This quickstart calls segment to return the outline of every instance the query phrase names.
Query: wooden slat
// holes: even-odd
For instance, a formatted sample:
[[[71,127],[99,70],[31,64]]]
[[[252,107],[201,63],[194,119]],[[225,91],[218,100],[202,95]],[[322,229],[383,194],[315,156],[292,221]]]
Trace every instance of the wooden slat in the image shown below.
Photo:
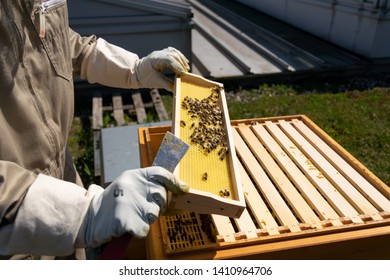
[[[101,174],[101,163],[100,159],[101,155],[100,148],[100,139],[101,131],[99,130],[94,130],[93,133],[93,139],[94,157],[94,175],[96,176],[100,176]]]
[[[261,167],[237,131],[234,128],[232,131],[235,145],[237,153],[240,157],[242,162],[243,163],[253,179],[260,188],[260,190],[267,201],[268,205],[272,208],[273,212],[278,218],[282,224],[288,226],[292,232],[300,232],[299,222],[291,211],[288,206],[279,193],[265,172]]]
[[[279,165],[285,172],[299,190],[311,207],[316,210],[316,213],[323,219],[330,220],[334,226],[341,226],[342,224],[339,219],[340,217],[324,198],[321,194],[296,165],[278,144],[262,125],[251,126],[256,135],[267,148],[279,164]]]
[[[320,172],[311,162],[309,158],[300,150],[299,145],[295,145],[284,133],[277,125],[276,123],[270,122],[266,122],[266,126],[268,130],[294,161],[327,200],[331,205],[340,215],[348,217],[355,223],[363,223],[363,221],[359,218],[358,213],[328,180]]]
[[[321,171],[324,176],[330,180],[333,184],[355,208],[362,213],[371,215],[374,220],[382,220],[383,218],[378,214],[378,210],[361,194],[350,184],[348,180],[343,177],[341,173],[336,170],[308,141],[296,130],[294,128],[291,123],[287,123],[286,121],[280,121],[279,123],[284,131],[288,134],[295,144],[300,146],[305,153],[310,159]]]
[[[247,205],[247,209],[249,207],[254,217],[258,224],[262,229],[266,229],[270,235],[275,235],[279,234],[278,227],[277,223],[270,212],[270,211],[259,194],[256,188],[249,177],[240,161],[239,163],[239,167],[243,188],[244,193]]]
[[[93,94],[92,114],[92,129],[95,130],[101,129],[103,125],[103,121],[102,117],[103,117],[102,95],[100,91],[94,91]]]
[[[123,126],[124,124],[124,115],[123,110],[122,97],[120,93],[114,93],[112,94],[113,110],[114,110],[113,114],[115,121],[116,119],[117,126]]]
[[[147,117],[146,118],[146,113],[144,105],[142,100],[141,93],[137,92],[132,94],[132,97],[136,112],[138,124],[139,122],[140,124],[145,122]]]
[[[124,104],[123,103],[122,108],[124,111],[127,110],[129,114],[135,114],[135,109],[133,104]],[[109,106],[104,106],[102,107],[103,111],[113,111],[113,108],[115,108],[111,105],[107,105]]]
[[[236,218],[235,221],[240,231],[241,232],[245,234],[247,239],[257,238],[256,227],[251,218],[249,212],[245,209],[241,215],[240,218]]]
[[[368,200],[378,208],[383,211],[390,211],[390,201],[384,196],[371,184],[349,164],[319,137],[301,121],[294,119],[292,123],[311,144],[316,147],[319,152],[329,161],[337,168],[339,172],[345,176]]]
[[[100,130],[103,126],[103,108],[102,104],[103,104],[101,91],[94,91],[93,93],[92,108],[92,120],[93,138],[94,160],[94,175],[96,176],[100,176],[101,174],[100,151]]]
[[[320,220],[312,209],[303,198],[291,182],[264,147],[257,138],[249,126],[238,126],[238,129],[247,144],[272,180],[292,208],[297,216],[305,223],[309,224],[316,228],[322,228]]]
[[[211,215],[215,226],[218,232],[218,234],[222,236],[224,240],[224,242],[234,242],[236,241],[234,236],[235,232],[234,228],[233,227],[229,218],[225,216],[217,215],[213,214],[215,215]]]
[[[203,254],[199,254],[201,259],[219,259],[223,260],[240,258],[244,260],[246,256],[249,259],[267,260],[271,259],[294,260],[342,260],[388,260],[390,257],[390,252],[387,245],[390,240],[390,226],[385,224],[384,226],[357,230],[342,231],[335,234],[311,235],[307,236],[303,233],[301,238],[283,238],[277,242],[259,243],[252,246],[239,246],[222,250],[216,250],[210,251],[209,255]],[[193,251],[186,259],[195,259]],[[336,274],[325,275],[328,278],[337,277]]]
[[[164,121],[169,120],[169,118],[167,112],[163,103],[160,95],[158,90],[156,89],[152,89],[150,92],[151,98],[160,121]]]

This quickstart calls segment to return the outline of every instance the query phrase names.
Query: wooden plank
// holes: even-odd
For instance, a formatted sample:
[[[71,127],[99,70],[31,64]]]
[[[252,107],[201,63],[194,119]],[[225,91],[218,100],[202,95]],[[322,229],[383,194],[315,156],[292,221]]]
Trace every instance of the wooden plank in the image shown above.
[[[132,97],[136,112],[137,118],[138,123],[144,123],[146,120],[146,113],[144,105],[142,100],[141,93],[137,92],[132,94]]]
[[[113,110],[113,115],[115,120],[117,124],[117,126],[123,126],[124,124],[124,115],[123,110],[122,97],[120,93],[115,92],[115,93],[112,94]]]
[[[235,220],[236,223],[240,231],[240,232],[244,233],[247,239],[257,238],[258,236],[256,232],[257,229],[250,216],[248,211],[245,209],[241,215],[240,218],[236,219]]]
[[[247,144],[263,167],[271,178],[278,189],[283,195],[283,196],[288,202],[290,206],[298,217],[305,223],[307,223],[316,228],[322,228],[320,220],[311,207],[307,203],[288,178],[274,160],[258,139],[249,126],[242,125],[244,126],[238,126],[238,130]]]
[[[211,215],[215,226],[218,232],[218,234],[222,236],[224,240],[224,242],[234,242],[236,241],[234,236],[235,232],[230,220],[229,217],[215,214]]]
[[[96,176],[100,176],[101,174],[101,160],[100,143],[100,139],[101,131],[99,130],[94,130],[93,133],[93,138],[94,156],[94,175]]]
[[[237,153],[240,157],[242,162],[247,169],[253,179],[260,188],[259,190],[261,191],[269,206],[272,208],[273,212],[278,218],[282,224],[288,226],[292,232],[297,232],[301,231],[298,220],[295,217],[284,200],[279,193],[265,172],[259,164],[237,131],[234,128],[232,131],[235,145]]]
[[[305,153],[327,179],[341,192],[351,205],[353,205],[360,213],[369,214],[375,220],[382,220],[383,218],[378,214],[378,210],[360,193],[350,184],[348,180],[343,177],[341,173],[336,170],[315,148],[293,127],[291,123],[287,123],[286,121],[280,121],[279,123],[282,128],[285,132],[291,138],[295,144],[300,146]]]
[[[151,135],[148,130],[144,130],[144,145],[146,146],[148,158],[148,162],[149,162],[148,166],[151,166],[155,156],[157,154],[156,141],[152,142],[151,139]],[[153,152],[153,148],[154,146],[155,148],[155,152]],[[153,142],[155,145],[153,146]]]
[[[310,181],[315,185],[320,192],[327,200],[336,211],[338,213],[342,216],[349,217],[355,223],[364,223],[359,217],[359,214],[330,182],[320,172],[311,162],[309,158],[300,150],[299,145],[295,145],[277,125],[276,123],[270,122],[266,122],[266,126],[268,130],[288,154],[305,174]]]
[[[342,224],[337,213],[329,204],[315,187],[285,152],[267,131],[263,125],[256,125],[251,127],[258,138],[267,148],[293,183],[294,183],[311,207],[316,210],[316,213],[323,219],[330,220],[334,226],[341,226]]]
[[[101,91],[94,91],[93,94],[92,114],[92,129],[94,130],[98,130],[102,128],[103,126],[103,115],[102,96]]]
[[[387,245],[390,240],[390,226],[385,226],[372,228],[339,232],[334,234],[330,234],[307,236],[305,238],[293,239],[286,238],[282,239],[277,242],[271,242],[249,246],[239,246],[225,250],[220,250],[210,251],[209,256],[202,252],[200,257],[196,257],[199,259],[220,259],[224,260],[229,259],[245,258],[252,259],[263,259],[267,260],[272,259],[281,259],[285,260],[294,259],[299,260],[306,259],[331,260],[342,259],[346,260],[357,259],[365,260],[369,259],[376,260],[380,259],[387,260],[390,256],[390,252]],[[187,259],[194,259],[196,258],[192,253]]]
[[[323,156],[335,166],[339,172],[345,176],[365,197],[367,199],[376,207],[383,211],[390,211],[390,201],[384,196],[371,184],[360,174],[347,162],[319,137],[301,121],[294,119],[292,121],[293,124],[310,143],[318,149]]]
[[[163,103],[160,95],[158,90],[156,89],[152,89],[150,92],[151,98],[160,121],[164,121],[169,120],[169,118],[167,112]]]
[[[93,142],[94,156],[94,175],[96,176],[100,176],[101,174],[100,151],[100,130],[103,126],[103,116],[102,95],[101,91],[97,90],[93,92],[92,115]]]
[[[245,197],[247,206],[247,208],[249,207],[255,219],[260,227],[267,230],[270,235],[275,235],[279,234],[278,227],[277,223],[270,212],[270,211],[259,194],[256,188],[249,177],[240,161],[239,163],[239,168]]]

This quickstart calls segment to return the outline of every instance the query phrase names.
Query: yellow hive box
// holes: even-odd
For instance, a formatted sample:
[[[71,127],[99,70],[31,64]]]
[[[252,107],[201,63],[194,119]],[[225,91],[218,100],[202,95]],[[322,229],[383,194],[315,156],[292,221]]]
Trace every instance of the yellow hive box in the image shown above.
[[[223,85],[192,74],[188,74],[175,79],[173,133],[191,146],[175,171],[176,175],[189,184],[190,190],[188,194],[171,197],[169,206],[176,209],[187,210],[205,214],[216,214],[238,218],[245,208],[245,202],[240,181],[236,156],[233,141],[229,118]]]

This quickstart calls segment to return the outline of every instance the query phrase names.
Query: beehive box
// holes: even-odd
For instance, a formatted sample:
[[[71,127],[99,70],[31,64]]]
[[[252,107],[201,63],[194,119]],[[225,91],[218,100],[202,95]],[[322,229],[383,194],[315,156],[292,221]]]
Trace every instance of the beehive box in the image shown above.
[[[175,170],[175,174],[181,179],[189,184],[190,188],[189,193],[170,197],[169,208],[194,211],[204,214],[218,214],[235,218],[239,218],[245,208],[245,202],[240,181],[237,160],[235,152],[223,85],[192,74],[187,74],[176,78],[175,82],[173,128],[173,133],[190,146],[188,151]]]
[[[390,251],[388,245],[390,241],[390,193],[388,187],[309,119],[303,115],[232,121],[235,147],[239,161],[239,169],[247,206],[240,218],[235,219],[216,215],[204,215],[192,212],[184,212],[175,216],[162,217],[152,227],[147,240],[147,256],[152,259],[341,259],[390,259]],[[140,149],[142,167],[150,165],[164,133],[170,126],[140,129]]]

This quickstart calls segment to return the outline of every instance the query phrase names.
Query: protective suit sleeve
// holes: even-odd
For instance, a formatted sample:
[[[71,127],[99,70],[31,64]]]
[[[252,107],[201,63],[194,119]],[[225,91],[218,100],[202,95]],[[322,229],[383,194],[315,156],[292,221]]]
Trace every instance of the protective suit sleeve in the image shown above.
[[[124,49],[109,43],[103,39],[99,38],[93,48],[83,60],[81,66],[80,78],[87,80],[90,83],[99,83],[106,86],[122,88],[129,88],[133,85],[135,88],[135,83],[134,70],[136,61],[139,59],[138,55],[130,52]]]
[[[0,228],[0,255],[27,254],[53,256],[68,256],[77,248],[94,247],[127,233],[139,238],[145,238],[151,225],[166,208],[167,190],[177,194],[187,192],[189,187],[172,173],[157,166],[147,168],[124,171],[112,184],[103,190],[100,186],[92,185],[86,190],[74,184],[48,176],[40,174],[29,189],[20,206],[14,222]]]
[[[80,76],[81,66],[84,59],[90,55],[94,48],[96,44],[97,39],[95,35],[87,36],[89,37],[79,35],[78,33],[69,28],[69,40],[71,52],[73,71],[74,76]]]
[[[74,250],[74,244],[80,225],[89,205],[92,196],[86,195],[86,190],[72,183],[67,182],[48,176],[40,174],[30,187],[20,206],[15,219],[13,223],[8,224],[0,228],[0,255],[29,254],[59,256],[66,256],[71,254]],[[88,192],[93,192],[93,189],[102,189],[93,184]]]
[[[172,71],[177,75],[181,75],[189,71],[189,67],[188,60],[181,52],[174,48],[170,47],[157,51],[153,52],[140,60],[137,54],[128,51],[122,48],[109,43],[100,37],[94,45],[92,51],[88,53],[83,60],[81,66],[80,77],[87,80],[91,83],[99,83],[106,86],[122,88],[164,88],[172,92],[173,86],[173,81],[167,77],[163,72],[167,69]]]

